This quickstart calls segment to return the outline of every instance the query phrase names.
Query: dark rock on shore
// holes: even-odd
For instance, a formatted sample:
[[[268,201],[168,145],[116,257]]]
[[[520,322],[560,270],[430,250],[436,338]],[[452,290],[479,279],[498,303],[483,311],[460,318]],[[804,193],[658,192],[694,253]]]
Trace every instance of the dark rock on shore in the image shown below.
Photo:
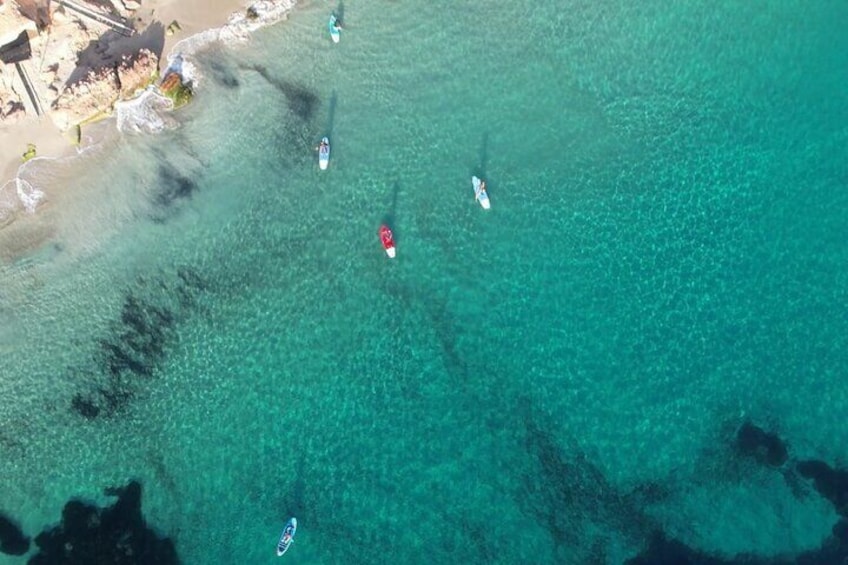
[[[76,500],[69,501],[63,509],[62,520],[59,525],[43,532],[36,537],[35,542],[40,551],[28,561],[29,565],[70,565],[75,564],[98,565],[170,565],[180,563],[173,542],[168,538],[159,538],[152,529],[148,528],[141,513],[141,485],[133,480],[125,488],[107,489],[106,494],[119,497],[112,507],[101,508]]]
[[[23,555],[29,550],[30,544],[29,538],[25,536],[22,530],[18,525],[5,515],[0,512],[0,552],[10,555]]]

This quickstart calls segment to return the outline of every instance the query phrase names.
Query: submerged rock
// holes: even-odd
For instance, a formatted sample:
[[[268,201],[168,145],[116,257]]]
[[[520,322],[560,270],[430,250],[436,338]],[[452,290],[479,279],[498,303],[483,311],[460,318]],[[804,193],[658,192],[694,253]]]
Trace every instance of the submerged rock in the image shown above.
[[[209,289],[201,276],[190,267],[181,267],[169,277],[146,280],[142,278],[137,281],[138,285],[128,290],[119,316],[110,326],[110,332],[96,341],[98,350],[94,358],[97,366],[72,368],[73,378],[83,387],[71,397],[70,406],[72,411],[88,420],[115,416],[141,391],[149,385],[166,356],[169,342],[174,338],[176,325],[191,313],[202,293]],[[189,181],[178,175],[173,181],[177,189],[188,190],[184,185]]]
[[[848,518],[848,470],[834,469],[824,462],[815,460],[808,460],[797,463],[797,471],[804,477],[813,480],[815,489],[824,497],[832,503],[837,513]]]
[[[133,480],[125,488],[107,489],[106,494],[119,497],[112,507],[101,508],[76,500],[69,501],[63,509],[62,522],[57,526],[38,535],[35,542],[41,551],[29,560],[29,565],[94,564],[132,565],[143,564],[169,565],[180,563],[173,542],[168,538],[159,538],[153,530],[148,528],[141,513],[141,485]]]
[[[695,548],[669,536],[661,530],[657,530],[639,554],[627,560],[626,565],[826,565],[848,563],[848,520],[842,518],[834,525],[829,536],[824,539],[819,547],[792,555],[762,556],[748,554],[720,555]],[[789,458],[787,445],[775,434],[767,432],[746,421],[738,431],[735,444],[737,451],[746,456],[751,456],[788,477],[795,477],[795,471],[804,478],[812,479],[816,491],[831,502],[839,514],[848,518],[848,470],[829,467],[827,463],[816,460],[804,460],[793,466],[783,466]]]
[[[761,463],[765,463],[771,466],[778,467],[784,464],[788,458],[788,451],[786,446],[777,435],[765,431],[749,422],[745,422],[737,432],[736,443],[737,450],[744,455],[752,457]]]
[[[29,550],[30,544],[29,538],[25,536],[20,527],[4,514],[0,513],[0,552],[12,555],[23,555]]]

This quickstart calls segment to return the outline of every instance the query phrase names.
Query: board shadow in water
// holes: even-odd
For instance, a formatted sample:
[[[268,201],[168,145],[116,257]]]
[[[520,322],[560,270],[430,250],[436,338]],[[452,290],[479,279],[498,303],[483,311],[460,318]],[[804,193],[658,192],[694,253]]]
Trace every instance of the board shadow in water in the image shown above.
[[[397,206],[400,190],[400,185],[399,181],[394,181],[392,185],[391,202],[387,212],[382,218],[382,222],[391,228],[396,241],[398,232],[396,228],[398,227]]]
[[[294,115],[304,121],[310,121],[314,116],[316,110],[320,102],[320,99],[317,93],[307,88],[296,83],[278,78],[271,75],[266,67],[262,65],[252,65],[247,68],[256,72],[277,90],[283,94],[286,99],[288,108]]]
[[[328,109],[328,116],[327,125],[325,129],[326,135],[332,142],[333,137],[335,114],[337,102],[337,93],[334,89],[331,94]]]
[[[306,523],[311,522],[312,517],[308,511],[308,507],[306,499],[306,475],[304,455],[301,453],[298,459],[294,481],[291,486],[279,502],[279,507],[277,510],[283,520],[293,516]]]
[[[488,154],[488,132],[485,132],[482,137],[481,145],[480,147],[478,156],[479,160],[478,164],[472,172],[473,175],[485,180],[487,176],[487,170],[489,157]]]

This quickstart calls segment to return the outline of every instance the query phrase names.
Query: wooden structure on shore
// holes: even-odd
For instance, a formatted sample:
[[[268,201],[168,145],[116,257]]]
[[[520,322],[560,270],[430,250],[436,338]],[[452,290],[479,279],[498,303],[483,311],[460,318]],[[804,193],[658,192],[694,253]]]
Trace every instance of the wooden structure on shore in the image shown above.
[[[30,78],[25,65],[28,60],[32,58],[32,48],[30,42],[30,35],[50,25],[50,0],[16,0],[10,3],[5,2],[0,3],[0,62],[7,65],[14,65],[26,92],[33,109],[38,116],[43,115],[43,108],[36,89]]]

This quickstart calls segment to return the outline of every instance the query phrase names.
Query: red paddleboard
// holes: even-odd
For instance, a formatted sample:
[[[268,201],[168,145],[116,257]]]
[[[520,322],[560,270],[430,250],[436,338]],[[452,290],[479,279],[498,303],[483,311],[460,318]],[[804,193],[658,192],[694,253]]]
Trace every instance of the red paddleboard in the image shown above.
[[[384,224],[381,227],[379,233],[382,244],[389,258],[395,258],[396,252],[392,232],[388,226]]]

